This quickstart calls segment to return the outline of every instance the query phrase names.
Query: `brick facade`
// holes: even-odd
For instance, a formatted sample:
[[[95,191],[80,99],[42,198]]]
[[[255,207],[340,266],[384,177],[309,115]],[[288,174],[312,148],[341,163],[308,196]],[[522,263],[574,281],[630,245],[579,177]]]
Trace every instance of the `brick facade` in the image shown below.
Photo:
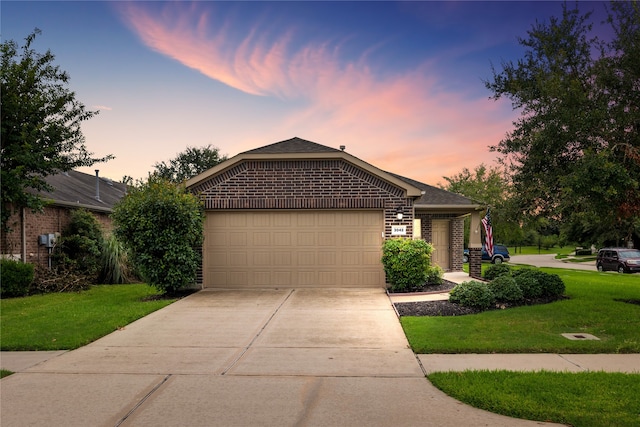
[[[28,209],[24,210],[24,232],[26,247],[26,262],[48,266],[48,251],[46,247],[38,245],[38,236],[43,234],[56,233],[61,233],[69,225],[72,208],[56,206],[46,206],[42,213],[35,213]],[[20,213],[15,213],[8,222],[12,230],[8,233],[2,232],[0,243],[2,256],[10,256],[17,259],[22,259],[22,222]],[[111,230],[112,226],[110,217],[107,213],[99,212],[92,212],[105,231]]]
[[[391,237],[392,225],[405,225],[409,238],[413,233],[413,200],[404,196],[404,189],[393,185],[368,172],[340,159],[326,160],[246,160],[190,189],[200,194],[207,210],[260,209],[372,209],[384,211],[385,219],[385,237]],[[403,212],[403,220],[396,219],[398,211]]]

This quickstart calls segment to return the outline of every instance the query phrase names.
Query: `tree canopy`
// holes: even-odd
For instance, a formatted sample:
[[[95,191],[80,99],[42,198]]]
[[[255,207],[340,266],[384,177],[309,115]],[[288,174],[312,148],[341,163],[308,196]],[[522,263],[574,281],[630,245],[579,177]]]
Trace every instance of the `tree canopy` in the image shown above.
[[[80,124],[98,113],[86,110],[85,106],[76,99],[75,93],[68,88],[69,75],[53,63],[55,58],[52,52],[38,53],[31,47],[40,30],[36,30],[26,37],[24,46],[20,48],[13,39],[0,44],[1,59],[0,78],[1,113],[0,122],[1,132],[0,137],[1,223],[4,230],[10,229],[9,219],[11,214],[25,208],[40,210],[44,203],[34,192],[50,189],[45,180],[45,176],[112,159],[111,155],[99,158],[87,151]]]
[[[220,156],[218,148],[209,146],[199,148],[195,147],[189,147],[167,163],[163,161],[154,165],[156,170],[155,174],[174,183],[181,183],[213,167],[228,158],[225,156]]]
[[[637,2],[615,2],[610,3],[608,23],[614,31],[612,40],[602,40],[592,33],[591,13],[581,13],[564,5],[561,18],[552,17],[548,22],[535,24],[519,42],[525,49],[524,57],[515,62],[502,62],[500,71],[493,68],[493,78],[485,83],[495,99],[507,98],[521,114],[506,137],[491,149],[502,154],[502,160],[510,168],[514,196],[524,217],[553,217],[561,222],[568,237],[574,241],[600,243],[629,241],[640,232],[640,7]]]

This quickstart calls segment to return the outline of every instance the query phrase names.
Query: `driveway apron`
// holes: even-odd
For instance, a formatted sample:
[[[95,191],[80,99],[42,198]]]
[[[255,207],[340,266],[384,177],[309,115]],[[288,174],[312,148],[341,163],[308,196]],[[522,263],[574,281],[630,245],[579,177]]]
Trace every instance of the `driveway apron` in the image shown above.
[[[377,426],[457,426],[463,424],[477,426],[528,426],[545,424],[509,418],[475,409],[449,398],[430,384],[408,344],[388,297],[382,289],[266,289],[262,290],[210,290],[200,291],[84,347],[60,355],[0,381],[1,404],[0,421],[1,426]]]

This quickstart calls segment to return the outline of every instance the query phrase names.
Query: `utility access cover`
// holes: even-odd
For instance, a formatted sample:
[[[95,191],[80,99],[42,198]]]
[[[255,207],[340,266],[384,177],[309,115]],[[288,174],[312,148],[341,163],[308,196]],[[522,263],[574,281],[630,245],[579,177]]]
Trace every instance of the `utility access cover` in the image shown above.
[[[599,338],[591,334],[583,333],[563,333],[562,336],[570,340],[600,340]]]

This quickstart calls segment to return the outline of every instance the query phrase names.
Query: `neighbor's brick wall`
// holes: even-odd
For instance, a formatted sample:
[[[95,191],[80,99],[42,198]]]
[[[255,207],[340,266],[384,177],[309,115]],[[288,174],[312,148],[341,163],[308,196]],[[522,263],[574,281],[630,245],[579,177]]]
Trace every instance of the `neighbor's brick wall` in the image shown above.
[[[26,262],[47,266],[48,262],[48,251],[46,247],[38,245],[38,236],[42,234],[55,233],[62,233],[69,223],[72,208],[53,206],[48,206],[40,213],[35,213],[28,209],[25,212]],[[2,231],[2,238],[0,238],[1,252],[4,255],[21,255],[22,249],[21,218],[19,214],[13,214],[9,223],[12,231],[6,234]],[[110,218],[107,213],[96,212],[92,212],[105,231],[110,231],[112,228],[112,223]]]
[[[385,237],[391,237],[391,225],[407,225],[407,236],[412,236],[413,218],[412,199],[404,198],[404,190],[373,175],[368,172],[342,160],[252,160],[243,162],[191,189],[194,193],[199,193],[204,201],[205,209],[227,210],[234,209],[373,209],[384,210],[385,220]],[[402,221],[396,220],[396,210],[402,207],[403,217]]]

